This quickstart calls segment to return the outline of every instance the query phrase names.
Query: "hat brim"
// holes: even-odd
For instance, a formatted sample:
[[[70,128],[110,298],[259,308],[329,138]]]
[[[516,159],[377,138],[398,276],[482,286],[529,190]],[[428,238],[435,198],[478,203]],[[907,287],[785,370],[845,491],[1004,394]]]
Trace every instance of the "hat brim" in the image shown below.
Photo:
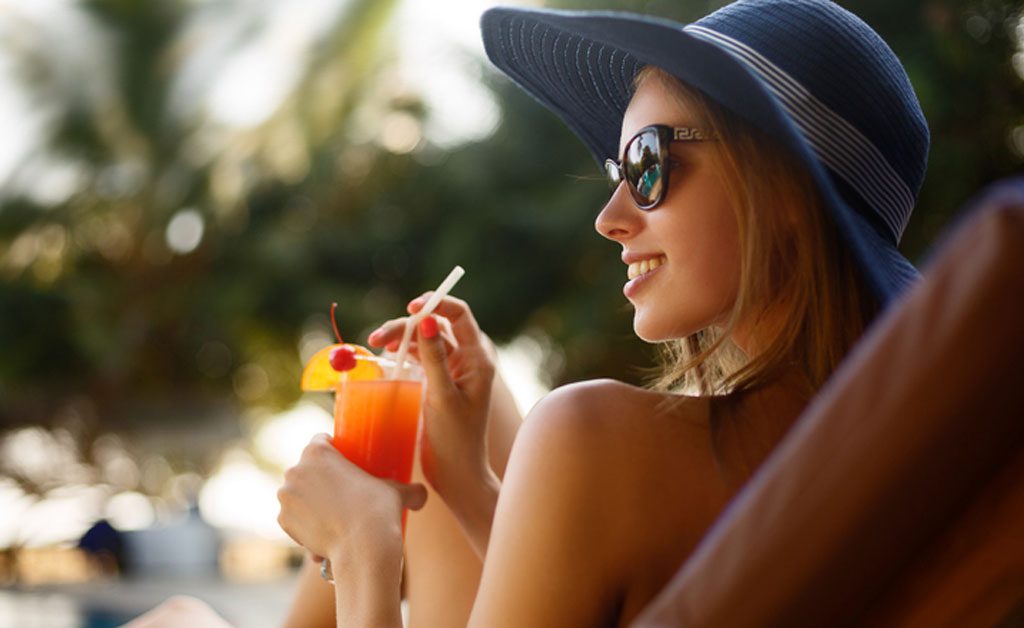
[[[920,275],[898,249],[843,199],[825,168],[770,88],[729,52],[684,30],[681,24],[652,17],[618,12],[571,12],[552,10],[497,8],[485,12],[480,23],[487,57],[519,86],[562,119],[581,138],[599,164],[616,157],[623,116],[633,92],[635,74],[646,65],[656,65],[783,142],[807,168],[838,227],[882,306],[893,300]]]

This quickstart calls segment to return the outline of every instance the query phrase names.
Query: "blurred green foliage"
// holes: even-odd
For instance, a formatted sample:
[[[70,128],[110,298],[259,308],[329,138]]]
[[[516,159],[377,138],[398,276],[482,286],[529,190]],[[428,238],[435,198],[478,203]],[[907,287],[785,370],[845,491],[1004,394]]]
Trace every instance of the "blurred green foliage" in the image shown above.
[[[0,429],[29,423],[55,425],[74,407],[83,433],[134,429],[161,415],[138,410],[140,401],[172,410],[182,404],[285,407],[296,401],[302,334],[328,332],[328,305],[339,301],[339,325],[348,340],[362,341],[375,324],[402,313],[406,300],[435,285],[456,262],[469,270],[456,292],[472,304],[482,326],[500,342],[528,332],[549,337],[558,349],[549,373],[552,383],[601,375],[636,381],[654,353],[631,335],[630,312],[619,291],[623,273],[616,246],[595,235],[591,224],[606,195],[589,154],[559,122],[480,61],[481,72],[501,106],[501,120],[493,137],[449,151],[425,142],[409,154],[393,154],[359,135],[360,107],[423,117],[429,113],[418,95],[380,89],[395,58],[392,23],[396,2],[353,0],[304,66],[302,77],[279,110],[260,126],[224,140],[199,116],[173,115],[170,87],[186,53],[180,38],[192,14],[216,3],[90,1],[88,14],[111,35],[111,97],[101,102],[82,95],[81,85],[51,82],[52,57],[23,54],[24,89],[40,102],[59,103],[59,123],[47,143],[53,153],[85,166],[79,190],[50,207],[15,193],[0,196]],[[1019,49],[1020,5],[998,0],[859,0],[842,2],[879,31],[906,64],[933,131],[929,175],[903,245],[910,258],[920,258],[965,200],[985,183],[1021,169],[1024,140],[1024,82],[1011,63]],[[724,3],[699,1],[566,2],[551,3],[559,7],[627,9],[689,21]],[[183,208],[194,208],[205,221],[201,243],[193,252],[178,255],[166,248],[167,222]],[[103,84],[102,76],[81,76],[80,82]]]

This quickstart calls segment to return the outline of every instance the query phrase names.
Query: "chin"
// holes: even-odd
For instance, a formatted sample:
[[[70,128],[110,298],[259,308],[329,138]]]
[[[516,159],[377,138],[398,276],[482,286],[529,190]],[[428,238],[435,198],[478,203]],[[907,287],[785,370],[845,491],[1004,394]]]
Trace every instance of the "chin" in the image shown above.
[[[689,316],[683,317],[652,316],[653,312],[636,309],[634,313],[633,326],[635,335],[645,342],[652,344],[685,338],[707,327],[709,324],[701,324],[691,319],[696,317]]]
[[[659,325],[651,321],[645,320],[638,314],[634,316],[634,322],[633,327],[635,335],[645,342],[652,344],[683,337],[675,333],[672,333],[668,327],[663,325]]]

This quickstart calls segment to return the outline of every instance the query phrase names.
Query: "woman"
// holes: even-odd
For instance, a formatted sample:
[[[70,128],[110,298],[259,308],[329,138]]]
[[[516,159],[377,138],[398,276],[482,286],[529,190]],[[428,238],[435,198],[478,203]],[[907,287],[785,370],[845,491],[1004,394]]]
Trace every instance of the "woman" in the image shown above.
[[[500,465],[516,424],[491,398],[496,380],[487,342],[466,304],[450,298],[418,330],[418,353],[428,379],[422,459],[425,480],[437,494],[428,507],[452,514],[430,518],[428,535],[450,540],[460,530],[483,562],[479,585],[471,578],[457,587],[420,585],[445,564],[422,560],[415,517],[409,518],[409,601],[412,624],[488,626],[621,625],[632,621],[678,569],[722,509],[782,436],[878,311],[917,276],[895,248],[921,185],[928,144],[927,127],[906,75],[890,49],[866,24],[831,2],[813,0],[740,0],[688,26],[627,14],[494,9],[481,22],[488,55],[496,65],[568,123],[604,165],[615,190],[594,224],[599,234],[621,246],[637,336],[668,348],[664,375],[653,390],[605,380],[579,383],[554,390],[533,409],[516,436],[504,474]],[[315,437],[279,492],[282,528],[313,554],[328,557],[334,566],[337,625],[401,625],[399,606],[403,554],[400,509],[422,507],[427,493],[422,485],[401,486],[373,479],[339,455],[323,435]],[[313,590],[309,574],[291,618],[296,625],[311,619],[331,596]],[[369,338],[376,347],[396,342],[406,322],[387,322]],[[428,617],[423,593],[451,610],[445,617]],[[410,303],[410,313],[423,306],[422,297]]]
[[[611,381],[586,382],[557,389],[534,408],[516,439],[502,480],[486,464],[487,407],[493,366],[468,306],[449,298],[438,315],[451,323],[455,342],[444,342],[430,318],[419,329],[419,352],[429,380],[423,458],[426,479],[448,506],[483,560],[483,575],[472,602],[471,625],[622,625],[634,619],[684,561],[725,504],[771,450],[878,311],[917,275],[895,248],[923,178],[928,132],[908,79],[892,52],[864,22],[830,2],[752,0],[737,2],[687,27],[637,16],[498,9],[483,16],[483,31],[489,57],[521,86],[562,117],[605,165],[616,190],[594,223],[599,234],[621,245],[629,279],[623,291],[635,309],[634,330],[642,339],[671,347],[667,371],[655,391]],[[420,506],[422,488],[394,487],[367,477],[318,438],[309,447],[280,492],[282,525],[299,543],[337,565],[338,624],[397,623],[402,547],[398,524],[401,506]],[[378,347],[396,341],[405,322],[384,324],[369,340]],[[415,564],[416,547],[409,547],[412,584],[430,567]],[[413,624],[430,621],[417,613],[418,598],[409,596]]]

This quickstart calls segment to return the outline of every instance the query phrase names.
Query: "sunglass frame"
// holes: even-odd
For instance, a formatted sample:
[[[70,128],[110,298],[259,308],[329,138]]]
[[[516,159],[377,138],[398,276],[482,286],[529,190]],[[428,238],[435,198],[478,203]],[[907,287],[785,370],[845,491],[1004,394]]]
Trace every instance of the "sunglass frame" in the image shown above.
[[[704,130],[693,127],[675,127],[659,124],[654,124],[642,128],[625,144],[621,160],[617,161],[609,158],[605,162],[605,172],[613,191],[624,181],[628,182],[627,188],[634,203],[639,209],[647,211],[653,210],[664,200],[669,184],[669,173],[672,165],[668,148],[674,142],[693,142],[716,141],[716,136]],[[657,141],[656,165],[662,183],[653,199],[649,199],[641,193],[638,187],[639,181],[634,182],[626,178],[625,168],[626,160],[634,143],[646,134],[655,134]],[[646,172],[649,168],[640,172]]]

